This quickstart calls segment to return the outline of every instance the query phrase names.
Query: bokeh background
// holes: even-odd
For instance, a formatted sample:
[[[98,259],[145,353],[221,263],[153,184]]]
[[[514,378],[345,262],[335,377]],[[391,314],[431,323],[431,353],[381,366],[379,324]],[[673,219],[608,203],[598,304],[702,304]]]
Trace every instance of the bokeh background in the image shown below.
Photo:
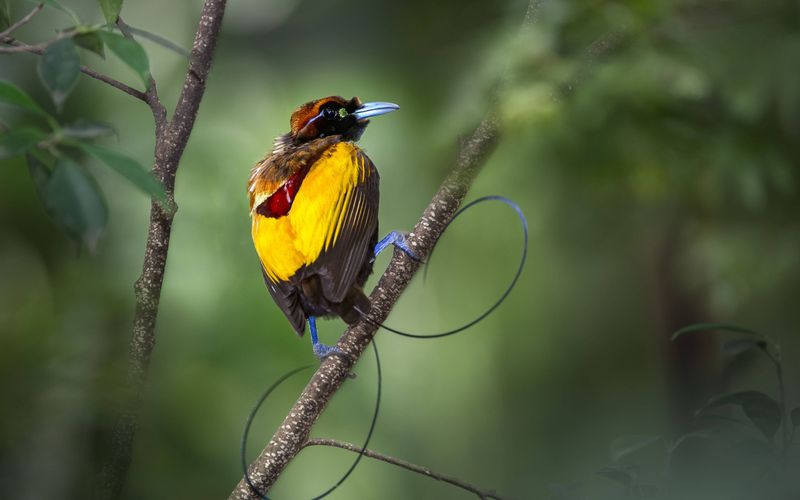
[[[797,480],[783,473],[797,466],[797,443],[785,452],[746,425],[693,418],[694,410],[720,392],[753,388],[778,398],[773,366],[757,349],[734,357],[719,347],[730,335],[700,333],[670,344],[670,333],[696,321],[723,321],[753,328],[781,342],[789,409],[798,405],[799,309],[800,9],[795,1],[732,2],[728,0],[543,2],[534,28],[517,35],[528,2],[231,0],[204,101],[177,178],[177,212],[160,310],[154,358],[125,498],[222,498],[241,477],[238,450],[244,420],[261,391],[287,370],[313,361],[309,340],[296,337],[264,287],[250,239],[245,183],[250,168],[287,128],[291,110],[307,100],[331,94],[397,102],[402,110],[373,120],[361,143],[381,171],[381,230],[410,229],[454,161],[459,136],[469,132],[488,107],[498,79],[502,140],[472,189],[470,198],[496,193],[517,200],[529,219],[528,264],[516,289],[494,314],[466,333],[440,340],[415,341],[379,332],[384,397],[372,448],[517,498],[797,498]],[[110,211],[109,226],[93,256],[56,229],[40,205],[23,159],[3,160],[0,170],[0,496],[7,498],[85,498],[103,451],[124,368],[134,306],[133,285],[141,266],[150,203],[144,196],[100,164],[87,163],[103,187]],[[460,325],[491,304],[511,279],[522,250],[521,229],[511,209],[485,204],[461,217],[441,240],[425,281],[418,276],[387,322],[395,327],[425,333]],[[82,117],[112,123],[120,133],[105,143],[150,165],[154,138],[151,113],[142,103],[84,76],[62,114],[64,123]],[[468,498],[464,491],[367,459],[331,498]],[[360,443],[371,419],[376,389],[374,357],[367,354],[312,433]],[[304,451],[271,491],[274,498],[310,498],[335,482],[355,457],[346,451],[316,448]],[[127,22],[190,48],[201,2],[126,1],[122,14]],[[254,458],[308,379],[303,373],[274,393],[256,420],[248,455]],[[144,40],[162,98],[171,110],[182,84],[186,60]],[[0,58],[0,76],[26,89],[42,106],[54,109],[35,74],[36,56],[24,54]],[[18,34],[27,43],[44,40],[71,21],[48,8]],[[136,85],[136,76],[116,60],[83,53],[84,63]],[[629,435],[655,435],[663,440],[615,461],[612,452]],[[89,22],[103,21],[94,1],[63,0]],[[669,444],[694,431],[695,448],[669,454]],[[341,321],[326,321],[320,335],[330,344],[344,328]],[[28,118],[4,106],[2,120],[13,125]],[[32,3],[10,2],[14,19],[29,11]],[[721,415],[747,423],[740,409],[725,406]]]

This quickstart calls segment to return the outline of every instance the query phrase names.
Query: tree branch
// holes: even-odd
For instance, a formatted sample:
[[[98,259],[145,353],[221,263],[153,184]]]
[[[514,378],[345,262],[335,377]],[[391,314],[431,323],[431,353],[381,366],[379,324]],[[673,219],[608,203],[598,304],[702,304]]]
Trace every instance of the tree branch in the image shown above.
[[[165,209],[155,201],[151,203],[150,221],[142,272],[135,284],[136,306],[129,356],[127,386],[129,393],[113,432],[111,457],[104,465],[100,478],[100,495],[105,498],[117,498],[121,492],[130,463],[133,440],[137,427],[139,410],[155,340],[155,328],[170,240],[171,228],[175,212],[174,193],[175,176],[194,124],[203,95],[224,13],[227,0],[205,0],[193,45],[191,58],[180,97],[171,121],[167,122],[164,109],[159,100],[152,79],[145,100],[153,109],[156,120],[156,143],[153,173],[164,186],[170,207]]]
[[[81,66],[80,71],[85,74],[91,77],[109,85],[130,95],[144,102],[148,103],[148,98],[146,94],[106,75],[97,72],[86,66]],[[0,37],[1,42],[11,45],[10,47],[0,47],[0,54],[7,53],[15,53],[24,52],[42,55],[47,45],[48,44],[29,45],[8,36]]]
[[[166,110],[159,97],[155,80],[151,75],[148,82],[148,86],[145,95],[145,100],[151,109],[155,123],[155,133],[157,138],[163,135],[167,123]],[[119,15],[116,24],[125,37],[132,39],[134,38],[129,26],[123,20]]]
[[[393,258],[370,297],[371,307],[367,322],[363,320],[349,326],[336,345],[348,356],[330,356],[323,361],[265,448],[249,468],[249,476],[254,486],[264,493],[272,486],[291,459],[295,457],[307,440],[311,429],[331,398],[342,384],[376,332],[378,324],[384,321],[420,266],[420,261],[412,260],[403,252],[395,250]],[[489,112],[474,132],[462,143],[456,164],[444,181],[412,231],[407,242],[423,262],[427,258],[444,229],[459,207],[485,159],[494,149],[499,133],[498,122],[493,112]],[[253,492],[245,480],[241,480],[229,497],[231,499],[256,499],[260,497]]]
[[[148,102],[146,94],[126,84],[105,75],[97,72],[90,68],[82,65],[80,69],[85,74],[93,78],[109,85],[128,94],[141,101]]]
[[[331,439],[317,438],[311,438],[303,445],[303,449],[312,446],[325,446],[338,448],[357,453],[362,453],[364,456],[388,463],[405,469],[455,486],[473,493],[482,499],[489,499],[504,500],[493,491],[484,490],[476,486],[456,478],[439,473],[427,468],[387,455],[383,454],[367,449],[362,450],[362,448],[350,443]]]
[[[37,13],[41,11],[44,6],[45,5],[40,3],[35,7],[25,16],[14,23],[1,33],[0,31],[0,41],[6,39],[12,32],[28,23]]]
[[[34,45],[28,45],[10,36],[14,31],[28,23],[43,8],[44,4],[39,4],[31,11],[0,34],[0,42],[11,45],[7,47],[0,47],[0,54],[18,53],[25,52],[41,55],[50,43],[71,35],[70,31],[63,33],[50,42]],[[150,98],[151,87],[155,93],[154,83],[151,78],[151,84],[146,94],[110,77],[97,72],[86,66],[81,66],[80,70],[85,74],[109,85],[149,104],[156,118],[157,130],[160,122],[165,122],[165,114],[156,93],[155,100]],[[160,111],[154,106],[155,102],[160,106]]]

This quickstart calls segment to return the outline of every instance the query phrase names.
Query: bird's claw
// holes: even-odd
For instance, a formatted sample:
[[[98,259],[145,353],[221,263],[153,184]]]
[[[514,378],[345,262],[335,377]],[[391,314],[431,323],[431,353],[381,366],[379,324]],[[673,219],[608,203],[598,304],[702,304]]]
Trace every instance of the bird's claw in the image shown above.
[[[384,249],[390,245],[393,245],[402,251],[412,259],[416,261],[422,261],[411,248],[407,241],[409,237],[409,233],[404,231],[393,231],[377,243],[374,249],[374,256],[377,257]]]
[[[313,344],[312,348],[315,356],[321,361],[330,356],[335,355],[339,355],[344,357],[348,357],[350,356],[336,346],[329,346],[320,342],[320,343]]]

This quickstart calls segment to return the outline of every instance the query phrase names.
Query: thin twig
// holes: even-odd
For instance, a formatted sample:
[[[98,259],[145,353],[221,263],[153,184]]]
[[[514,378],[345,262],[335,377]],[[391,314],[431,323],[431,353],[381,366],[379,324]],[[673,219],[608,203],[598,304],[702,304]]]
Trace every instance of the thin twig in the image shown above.
[[[41,54],[43,51],[50,43],[42,43],[34,45],[30,45],[22,43],[10,37],[6,36],[2,41],[12,45],[8,46],[4,46],[0,47],[0,54],[12,54],[30,52],[30,53]]]
[[[498,496],[495,492],[483,489],[454,477],[448,476],[418,465],[387,455],[369,449],[365,449],[350,443],[331,439],[319,438],[310,438],[303,446],[303,448],[314,446],[325,446],[338,448],[357,453],[361,452],[364,456],[378,460],[440,481],[445,482],[476,494],[479,498],[503,500],[502,497]]]
[[[156,83],[152,75],[150,75],[146,92],[145,99],[151,109],[155,123],[155,133],[157,138],[162,136],[167,124],[167,114],[166,109],[162,103],[158,94]],[[117,26],[122,33],[127,38],[134,39],[130,26],[125,23],[120,15],[117,20]]]
[[[44,42],[34,45],[29,45],[10,36],[0,37],[0,43],[5,43],[13,46],[10,47],[0,47],[0,54],[5,53],[31,52],[31,49],[36,49],[38,54],[54,43],[64,39],[73,37],[76,33],[76,29],[70,29],[59,32],[57,36]]]
[[[30,11],[27,15],[20,19],[10,26],[4,31],[0,33],[0,41],[2,41],[15,30],[18,29],[28,23],[37,13],[41,11],[45,4],[39,4]]]
[[[80,71],[88,76],[107,84],[132,96],[142,101],[147,103],[148,99],[146,94],[119,81],[98,72],[86,66],[81,66]],[[25,52],[38,55],[42,55],[47,45],[48,44],[29,45],[7,36],[3,42],[10,44],[10,47],[0,47],[0,54],[5,53],[15,52]]]
[[[148,102],[146,94],[117,80],[100,73],[86,66],[81,66],[81,71],[88,76],[107,84],[132,96],[144,102]]]

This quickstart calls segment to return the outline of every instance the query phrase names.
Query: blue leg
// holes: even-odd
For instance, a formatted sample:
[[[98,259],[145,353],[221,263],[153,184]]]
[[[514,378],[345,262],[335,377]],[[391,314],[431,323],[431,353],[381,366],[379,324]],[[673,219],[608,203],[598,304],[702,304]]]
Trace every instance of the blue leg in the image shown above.
[[[341,350],[334,346],[329,346],[319,342],[316,325],[316,318],[313,316],[309,316],[308,321],[312,343],[312,347],[314,354],[318,359],[322,360],[330,355],[337,354],[346,355]]]
[[[420,260],[414,252],[406,242],[406,233],[398,231],[393,231],[377,243],[374,249],[374,256],[377,257],[384,249],[390,245],[393,245],[401,250],[414,260]]]

